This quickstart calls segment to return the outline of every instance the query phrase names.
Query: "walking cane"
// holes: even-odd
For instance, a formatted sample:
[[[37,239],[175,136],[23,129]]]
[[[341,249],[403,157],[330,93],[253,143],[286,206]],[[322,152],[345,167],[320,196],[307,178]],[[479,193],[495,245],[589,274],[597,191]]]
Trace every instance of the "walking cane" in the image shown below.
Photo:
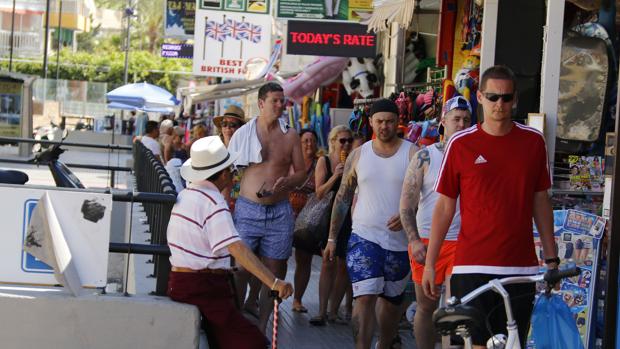
[[[272,290],[270,294],[274,299],[273,320],[272,341],[272,349],[277,349],[277,338],[279,311],[279,304],[280,304],[282,300],[278,295],[278,291]]]

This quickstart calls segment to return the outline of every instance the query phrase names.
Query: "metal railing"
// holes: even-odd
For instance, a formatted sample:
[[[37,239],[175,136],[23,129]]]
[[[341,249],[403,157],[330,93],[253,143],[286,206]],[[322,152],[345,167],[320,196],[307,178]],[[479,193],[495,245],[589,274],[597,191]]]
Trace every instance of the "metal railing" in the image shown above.
[[[28,32],[14,31],[13,45],[14,55],[24,57],[36,57],[42,54],[42,32]],[[5,52],[9,52],[10,48],[10,42],[11,32],[8,30],[0,30],[0,51]]]
[[[151,246],[149,250],[146,254],[153,254],[154,268],[154,275],[156,279],[156,289],[155,294],[160,295],[165,295],[167,287],[170,265],[168,257],[169,253],[161,253],[166,251],[167,245],[166,233],[169,220],[174,201],[169,201],[164,203],[144,202],[143,206],[146,214],[151,236]],[[175,198],[177,193],[173,183],[163,165],[141,142],[135,142],[133,147],[134,161],[134,174],[136,182],[136,187],[139,192],[144,192],[166,194]]]
[[[16,144],[21,143],[40,144],[43,146],[49,146],[58,145],[68,147],[80,147],[89,148],[108,149],[111,151],[119,151],[123,150],[128,151],[134,150],[131,146],[114,144],[93,144],[58,141],[38,140],[28,138],[8,137],[0,137],[0,143],[5,144]],[[115,187],[115,179],[117,171],[124,171],[128,172],[132,170],[130,167],[110,166],[90,164],[82,164],[66,163],[65,165],[69,167],[91,169],[109,171],[110,175],[110,186],[111,188]],[[0,162],[37,165],[39,164],[33,159],[26,160],[19,159],[0,158]]]
[[[96,148],[105,148],[115,150],[133,150],[133,170],[135,178],[137,191],[121,191],[110,188],[106,189],[92,189],[58,188],[56,190],[77,190],[89,192],[102,192],[112,194],[114,202],[129,202],[133,211],[133,203],[142,203],[146,215],[150,236],[150,244],[137,244],[131,243],[131,213],[128,243],[111,242],[109,246],[109,252],[129,254],[144,254],[153,255],[154,269],[152,277],[156,277],[156,295],[166,295],[168,276],[170,269],[169,257],[170,253],[166,238],[166,233],[171,211],[176,199],[177,194],[173,183],[163,165],[141,142],[135,142],[132,147],[120,145],[103,145],[37,140],[22,138],[0,137],[0,143],[40,143],[44,145],[57,145]],[[77,167],[116,171],[127,171],[132,169],[127,167],[92,165],[67,165],[71,167]],[[5,159],[0,158],[0,162],[34,164],[29,160]],[[125,294],[127,294],[127,285],[129,258],[127,258],[124,285]],[[15,186],[8,184],[3,184],[3,186]],[[35,188],[41,186],[28,186]]]

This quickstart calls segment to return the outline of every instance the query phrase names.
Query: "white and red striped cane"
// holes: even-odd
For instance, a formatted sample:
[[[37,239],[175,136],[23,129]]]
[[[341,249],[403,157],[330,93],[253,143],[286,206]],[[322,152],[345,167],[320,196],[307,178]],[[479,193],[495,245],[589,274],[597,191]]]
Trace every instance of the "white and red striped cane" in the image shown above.
[[[271,294],[274,299],[273,320],[272,341],[272,349],[277,349],[277,338],[278,328],[279,308],[279,304],[282,300],[282,299],[278,297],[278,292],[276,291],[271,291]]]

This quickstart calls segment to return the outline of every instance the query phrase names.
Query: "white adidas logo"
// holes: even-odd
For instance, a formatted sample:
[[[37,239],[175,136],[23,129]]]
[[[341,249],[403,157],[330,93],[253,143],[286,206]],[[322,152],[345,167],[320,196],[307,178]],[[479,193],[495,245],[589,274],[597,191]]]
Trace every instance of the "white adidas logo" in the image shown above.
[[[482,164],[487,163],[487,160],[481,155],[480,154],[476,160],[475,160],[474,164]]]

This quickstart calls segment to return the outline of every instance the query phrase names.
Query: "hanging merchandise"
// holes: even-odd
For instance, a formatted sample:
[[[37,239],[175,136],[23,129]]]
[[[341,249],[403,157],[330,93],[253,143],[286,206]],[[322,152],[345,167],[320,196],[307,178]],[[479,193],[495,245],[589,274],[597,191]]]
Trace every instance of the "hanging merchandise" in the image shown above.
[[[377,72],[373,59],[365,58],[349,58],[346,69],[342,73],[342,78],[343,84],[348,94],[352,97],[371,98],[375,93],[375,89],[378,85]]]
[[[455,33],[458,4],[458,0],[441,0],[439,20],[439,28],[437,42],[437,49],[436,54],[437,62],[437,66],[447,66],[449,77],[451,74],[453,64]]]
[[[354,101],[355,107],[349,119],[348,123],[350,128],[354,134],[360,135],[366,140],[370,140],[372,135],[372,130],[369,124],[369,111],[371,103],[376,99],[358,99]]]
[[[580,153],[587,147],[587,143],[596,141],[600,137],[602,120],[606,106],[606,99],[609,82],[609,60],[605,40],[593,37],[585,37],[573,32],[568,32],[563,39],[560,72],[560,79],[558,105],[557,138],[556,150],[565,153]]]
[[[603,217],[571,209],[554,211],[554,234],[559,256],[561,263],[569,268],[576,266],[581,269],[581,274],[575,277],[567,278],[561,281],[559,294],[568,306],[578,330],[583,344],[588,348],[591,336],[591,329],[597,305],[595,301],[596,277],[595,277],[598,266],[601,242],[605,229],[606,221]],[[541,271],[544,271],[544,257],[542,253],[542,245],[538,231],[534,228],[534,242]],[[526,348],[531,349],[538,348],[532,338],[531,330],[528,338]]]
[[[316,61],[304,67],[303,71],[294,77],[285,81],[283,84],[284,95],[297,103],[301,103],[304,96],[310,96],[319,86],[327,85],[337,78],[345,68],[349,59],[341,57],[319,57]]]
[[[417,77],[424,76],[423,74],[426,70],[426,66],[422,63],[426,56],[426,47],[423,38],[416,32],[411,32],[409,38],[406,42],[403,69],[404,73],[403,82],[406,85],[413,84],[416,80]],[[432,63],[434,65],[434,58]]]
[[[472,50],[475,46],[480,44],[481,37],[482,17],[482,8],[472,0],[466,0],[464,6],[464,15],[462,18],[462,26],[463,26],[461,34],[462,45],[460,48],[461,51]]]
[[[300,125],[301,129],[303,129],[310,128],[310,124],[311,110],[310,111],[312,100],[310,97],[306,96],[302,98],[301,109],[301,114],[299,120]]]
[[[322,107],[323,123],[322,136],[324,141],[327,142],[328,138],[328,135],[331,129],[330,105],[330,103],[329,102],[325,102]]]
[[[539,295],[535,303],[532,315],[532,338],[537,348],[544,349],[583,349],[584,347],[571,312],[567,305],[558,294],[552,294],[548,295]]]

